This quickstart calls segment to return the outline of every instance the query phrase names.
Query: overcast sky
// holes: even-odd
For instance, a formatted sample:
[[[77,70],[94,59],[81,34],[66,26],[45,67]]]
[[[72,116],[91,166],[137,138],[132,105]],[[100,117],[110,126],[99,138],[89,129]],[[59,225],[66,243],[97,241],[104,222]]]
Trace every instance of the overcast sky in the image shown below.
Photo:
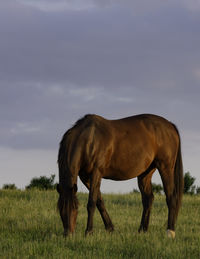
[[[133,1],[129,0],[0,0],[0,187],[5,183],[14,183],[21,188],[28,184],[33,177],[44,175],[48,176],[52,173],[58,174],[56,161],[59,142],[64,132],[78,119],[87,113],[95,113],[111,119],[129,116],[141,113],[153,113],[161,115],[174,122],[181,132],[184,169],[196,177],[196,184],[200,185],[199,159],[200,155],[200,103],[200,0],[137,0]],[[123,192],[132,190],[136,186],[137,180],[126,182],[120,182],[103,181],[102,186],[103,191]],[[84,190],[83,186],[79,186],[80,190]]]

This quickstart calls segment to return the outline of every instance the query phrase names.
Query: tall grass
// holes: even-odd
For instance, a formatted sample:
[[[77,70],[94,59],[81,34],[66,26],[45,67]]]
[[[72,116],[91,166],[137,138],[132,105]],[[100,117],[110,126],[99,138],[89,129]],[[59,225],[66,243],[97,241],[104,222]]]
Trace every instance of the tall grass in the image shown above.
[[[109,213],[115,226],[115,232],[109,234],[104,230],[104,226],[98,212],[96,210],[94,221],[94,235],[84,238],[84,231],[86,226],[87,212],[86,206],[88,194],[78,193],[79,205],[79,213],[77,221],[76,232],[73,237],[64,239],[62,235],[63,229],[58,213],[56,209],[57,195],[56,191],[44,191],[32,190],[28,191],[10,190],[0,190],[0,258],[88,258],[188,258],[200,258],[200,196],[184,196],[182,208],[179,215],[175,240],[171,240],[166,237],[167,208],[165,202],[165,196],[160,195],[156,195],[152,211],[150,223],[149,232],[145,234],[138,234],[137,230],[139,226],[141,217],[142,209],[140,194],[109,194],[103,195]]]

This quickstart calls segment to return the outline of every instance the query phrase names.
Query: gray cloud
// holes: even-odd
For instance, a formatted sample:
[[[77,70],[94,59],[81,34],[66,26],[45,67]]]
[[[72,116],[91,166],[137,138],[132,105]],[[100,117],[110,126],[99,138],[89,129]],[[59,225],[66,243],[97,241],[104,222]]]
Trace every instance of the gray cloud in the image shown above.
[[[193,0],[187,1],[189,0],[171,0],[167,1],[155,0],[150,1],[146,0],[134,0],[136,1],[126,0],[85,0],[84,2],[80,0],[56,0],[58,1],[52,0],[17,0],[20,4],[28,5],[37,9],[44,12],[51,12],[74,11],[81,11],[90,10],[96,8],[112,8],[117,7],[124,8],[131,8],[134,14],[142,14],[148,12],[156,11],[160,9],[173,8],[175,5],[193,12],[200,12],[200,5],[199,1]]]
[[[175,81],[177,87],[182,88],[185,78],[191,78],[192,71],[200,68],[198,47],[200,42],[199,26],[199,18],[193,19],[189,12],[182,11],[177,8],[162,11],[140,16],[134,15],[128,9],[124,8],[96,9],[92,12],[64,12],[45,14],[34,9],[27,8],[23,8],[17,11],[7,22],[9,14],[3,16],[0,29],[3,35],[0,45],[2,51],[1,64],[1,78],[7,78],[14,81],[24,81],[53,82],[69,82],[76,85],[86,86],[91,85],[105,85],[109,87],[135,86],[140,87],[148,87],[147,82],[158,83]],[[50,2],[55,5],[55,0]],[[5,34],[5,25],[7,29]]]

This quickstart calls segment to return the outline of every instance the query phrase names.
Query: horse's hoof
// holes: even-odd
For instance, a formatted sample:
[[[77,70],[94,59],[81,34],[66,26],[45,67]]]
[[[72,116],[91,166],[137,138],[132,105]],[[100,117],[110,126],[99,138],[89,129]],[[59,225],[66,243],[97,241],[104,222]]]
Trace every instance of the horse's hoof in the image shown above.
[[[114,227],[112,226],[108,227],[106,227],[106,231],[110,233],[112,233],[114,231]]]
[[[63,234],[64,239],[65,238],[68,237],[72,237],[74,233],[67,230],[65,230]]]
[[[168,229],[167,230],[167,237],[170,238],[174,239],[175,237],[175,231]]]
[[[142,227],[141,226],[138,230],[138,233],[146,233],[147,231],[148,230]]]
[[[93,231],[91,229],[90,231],[86,230],[85,232],[85,236],[88,236],[93,234]]]
[[[68,231],[64,231],[63,236],[65,239],[69,234],[69,232]]]

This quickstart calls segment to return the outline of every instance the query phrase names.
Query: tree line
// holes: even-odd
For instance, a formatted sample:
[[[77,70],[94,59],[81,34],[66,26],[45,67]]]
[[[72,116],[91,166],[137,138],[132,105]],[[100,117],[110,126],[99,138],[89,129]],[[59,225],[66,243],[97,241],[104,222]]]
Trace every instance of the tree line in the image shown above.
[[[44,176],[36,177],[32,178],[32,179],[29,184],[24,188],[28,190],[31,189],[36,188],[42,190],[52,190],[56,189],[57,182],[56,184],[55,181],[55,174],[51,174],[51,176],[50,177]],[[2,189],[9,189],[16,190],[17,188],[15,184],[4,184]]]
[[[36,188],[42,190],[52,190],[56,189],[57,182],[56,184],[55,182],[55,174],[51,174],[51,176],[49,177],[45,176],[35,177],[30,181],[29,185],[26,186],[25,189],[31,189]],[[190,172],[186,172],[184,175],[184,194],[190,194],[192,195],[196,194],[200,194],[200,187],[195,185],[194,184],[194,183],[196,179],[195,177],[191,176]],[[163,188],[161,184],[152,183],[152,188],[154,193],[156,193],[160,194],[163,192]],[[7,189],[16,190],[17,188],[15,184],[4,184],[2,189]],[[134,189],[133,192],[138,192],[138,190]]]

